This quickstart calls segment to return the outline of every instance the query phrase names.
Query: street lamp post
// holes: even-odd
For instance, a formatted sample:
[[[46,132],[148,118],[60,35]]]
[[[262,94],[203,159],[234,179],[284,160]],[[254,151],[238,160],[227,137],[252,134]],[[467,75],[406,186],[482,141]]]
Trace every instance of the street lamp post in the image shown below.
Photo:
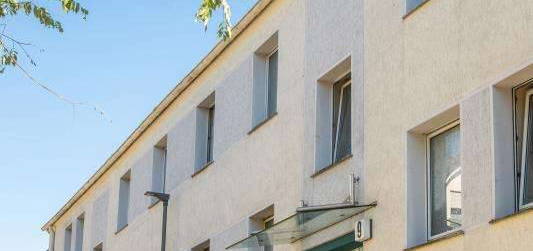
[[[166,245],[166,233],[167,217],[167,213],[168,201],[170,196],[169,194],[154,192],[148,191],[144,193],[147,196],[154,197],[158,199],[163,202],[163,211],[162,230],[161,251],[165,251]]]

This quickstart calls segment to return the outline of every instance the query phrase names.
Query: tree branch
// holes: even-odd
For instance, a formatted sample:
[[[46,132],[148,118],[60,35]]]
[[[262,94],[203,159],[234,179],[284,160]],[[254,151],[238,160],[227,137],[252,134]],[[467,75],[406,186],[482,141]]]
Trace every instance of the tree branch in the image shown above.
[[[17,43],[17,44],[22,46],[23,45],[32,45],[32,44],[19,41],[15,39],[10,36],[6,35],[5,32],[2,31],[0,34],[0,36],[4,37],[13,42]]]
[[[108,118],[103,110],[94,105],[84,102],[75,101],[62,95],[43,84],[37,80],[28,72],[21,66],[17,63],[15,63],[16,67],[29,79],[31,80],[32,84],[33,84],[43,89],[50,94],[56,97],[66,103],[72,105],[72,106],[74,110],[76,106],[84,106],[90,108],[102,116],[102,118],[112,124],[112,120],[108,119]]]

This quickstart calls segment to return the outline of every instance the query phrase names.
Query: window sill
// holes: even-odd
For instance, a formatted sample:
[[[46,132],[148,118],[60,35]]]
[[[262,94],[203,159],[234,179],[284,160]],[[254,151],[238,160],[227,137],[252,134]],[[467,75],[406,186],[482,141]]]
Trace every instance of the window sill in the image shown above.
[[[127,227],[128,227],[128,224],[125,225],[116,231],[115,234],[116,236],[118,234]]]
[[[453,238],[455,237],[464,235],[464,231],[459,229],[454,231],[453,231],[434,239],[428,240],[427,242],[420,244],[404,249],[404,251],[409,251],[424,247],[432,244],[437,242]]]
[[[340,159],[334,163],[331,164],[323,168],[318,170],[310,176],[313,178],[331,169],[352,158],[353,156],[353,154],[350,154]]]
[[[408,17],[413,13],[419,9],[428,2],[431,0],[425,0],[416,7],[406,12],[406,14],[401,18],[405,20]]]
[[[494,224],[507,219],[510,218],[512,218],[519,215],[525,214],[525,213],[533,211],[533,206],[529,207],[527,207],[523,208],[518,211],[515,212],[508,215],[497,218],[495,218],[489,221],[489,224]]]
[[[262,121],[253,127],[247,134],[249,135],[251,134],[258,129],[268,122],[273,118],[277,116],[278,113],[276,112],[267,117]]]
[[[197,170],[195,170],[195,171],[191,176],[191,178],[193,178],[198,175],[213,164],[214,162],[215,161],[211,161],[207,163],[204,166]]]

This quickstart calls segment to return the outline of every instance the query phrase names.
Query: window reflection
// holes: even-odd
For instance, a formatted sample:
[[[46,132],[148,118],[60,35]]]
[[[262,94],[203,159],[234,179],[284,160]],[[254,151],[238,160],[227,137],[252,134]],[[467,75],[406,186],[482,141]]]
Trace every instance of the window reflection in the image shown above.
[[[428,213],[430,218],[430,238],[455,229],[461,226],[462,222],[462,207],[461,192],[462,194],[461,180],[462,170],[460,164],[460,128],[458,124],[457,125],[443,129],[429,136],[429,198],[430,204]]]

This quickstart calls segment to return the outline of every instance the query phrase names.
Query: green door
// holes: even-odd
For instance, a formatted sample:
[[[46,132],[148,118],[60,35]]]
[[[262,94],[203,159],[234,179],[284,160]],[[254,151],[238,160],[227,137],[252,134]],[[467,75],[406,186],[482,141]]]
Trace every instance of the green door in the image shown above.
[[[314,248],[307,250],[308,251],[351,251],[355,250],[358,251],[362,251],[362,243],[358,242],[355,241],[355,235],[353,232],[351,233],[343,236],[336,239],[323,244]]]

